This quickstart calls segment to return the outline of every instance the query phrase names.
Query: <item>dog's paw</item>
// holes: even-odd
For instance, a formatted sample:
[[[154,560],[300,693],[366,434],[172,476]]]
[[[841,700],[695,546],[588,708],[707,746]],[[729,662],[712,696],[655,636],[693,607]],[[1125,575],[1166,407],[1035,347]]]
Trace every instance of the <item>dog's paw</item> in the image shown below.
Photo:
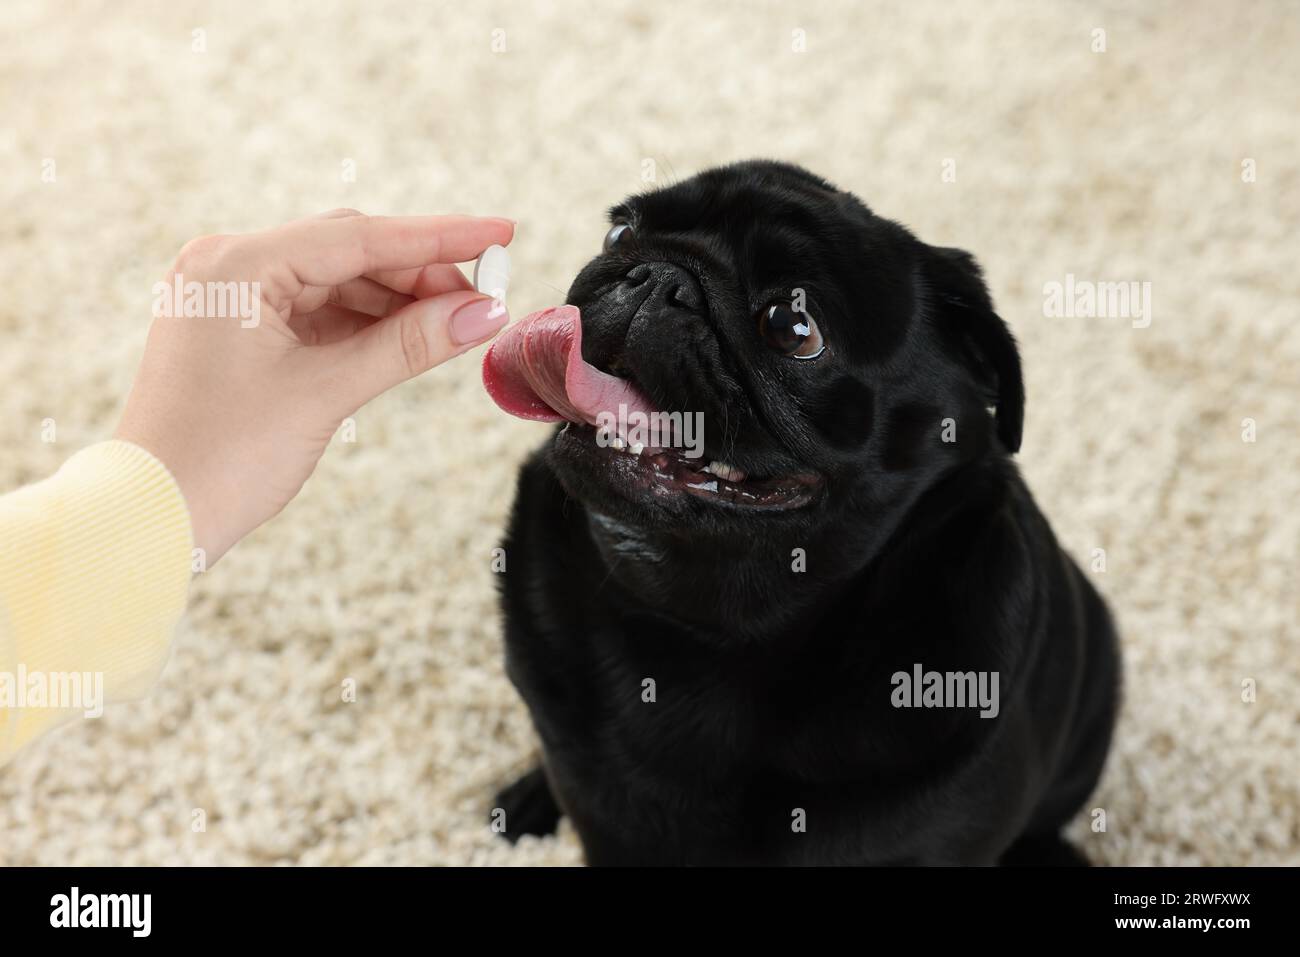
[[[543,836],[555,833],[562,813],[553,795],[543,770],[538,766],[495,795],[490,817],[492,828],[513,844],[525,835]]]

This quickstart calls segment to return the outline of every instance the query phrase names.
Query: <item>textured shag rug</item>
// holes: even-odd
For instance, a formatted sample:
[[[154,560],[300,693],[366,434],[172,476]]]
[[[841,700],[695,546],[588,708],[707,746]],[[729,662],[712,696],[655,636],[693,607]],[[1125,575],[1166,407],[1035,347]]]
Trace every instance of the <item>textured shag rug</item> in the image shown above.
[[[153,286],[183,242],[199,233],[247,231],[341,205],[382,213],[474,212],[515,217],[513,315],[554,303],[603,237],[603,209],[625,194],[729,160],[761,155],[800,161],[926,239],[975,251],[1022,346],[1029,392],[1022,469],[1065,546],[1089,568],[1104,548],[1107,568],[1095,573],[1123,628],[1127,687],[1116,747],[1092,806],[1107,811],[1103,833],[1082,813],[1074,835],[1099,863],[1300,863],[1300,589],[1296,589],[1300,524],[1300,268],[1300,21],[1270,4],[823,3],[447,2],[424,4],[171,3],[130,12],[128,5],[7,3],[0,25],[0,489],[45,477],[76,449],[110,434],[144,343]],[[528,764],[535,743],[527,716],[503,674],[490,559],[511,497],[515,466],[546,430],[499,414],[479,386],[478,352],[391,393],[359,414],[354,443],[337,440],[299,500],[198,580],[168,668],[153,696],[59,730],[0,770],[0,864],[576,864],[582,859],[571,830],[512,848],[491,833],[486,816],[492,792]],[[1150,282],[1151,322],[1045,316],[1044,284],[1077,280]]]

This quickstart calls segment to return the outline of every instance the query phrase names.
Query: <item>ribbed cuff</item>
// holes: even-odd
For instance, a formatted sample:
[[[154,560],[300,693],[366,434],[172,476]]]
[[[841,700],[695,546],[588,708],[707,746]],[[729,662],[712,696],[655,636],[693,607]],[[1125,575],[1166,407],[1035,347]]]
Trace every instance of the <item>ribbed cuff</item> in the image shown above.
[[[146,451],[125,441],[108,441],[78,452],[51,478],[0,497],[0,762],[49,727],[102,706],[104,701],[139,696],[153,684],[166,662],[171,636],[185,606],[190,578],[192,542],[189,514],[181,492],[164,465]]]

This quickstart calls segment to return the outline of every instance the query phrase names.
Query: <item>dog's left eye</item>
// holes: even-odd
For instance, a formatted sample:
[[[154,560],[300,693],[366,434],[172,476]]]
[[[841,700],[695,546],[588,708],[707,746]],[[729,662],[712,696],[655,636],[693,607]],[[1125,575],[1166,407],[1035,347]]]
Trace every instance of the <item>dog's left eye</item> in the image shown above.
[[[795,310],[790,302],[776,302],[759,311],[758,320],[760,333],[768,346],[785,355],[802,359],[816,358],[824,351],[825,345],[819,329],[814,319],[807,312]]]
[[[608,252],[614,248],[628,245],[634,239],[635,233],[631,226],[626,223],[617,223],[606,233],[602,247],[604,252]]]

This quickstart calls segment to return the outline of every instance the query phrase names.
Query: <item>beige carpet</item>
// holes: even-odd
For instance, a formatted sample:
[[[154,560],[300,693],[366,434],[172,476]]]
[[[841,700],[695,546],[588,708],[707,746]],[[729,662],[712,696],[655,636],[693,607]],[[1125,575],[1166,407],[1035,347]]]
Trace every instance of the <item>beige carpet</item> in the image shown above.
[[[1112,762],[1092,804],[1107,811],[1106,832],[1076,831],[1092,857],[1112,864],[1300,863],[1300,649],[1297,642],[1300,473],[1300,24],[1284,4],[958,3],[714,4],[449,2],[414,4],[166,3],[123,14],[124,4],[6,4],[0,28],[0,489],[37,479],[111,429],[144,341],[153,284],[184,240],[204,232],[251,230],[340,205],[388,213],[467,211],[516,217],[514,315],[555,302],[603,237],[602,209],[642,184],[647,159],[663,182],[718,162],[764,154],[805,163],[934,242],[973,249],[1023,347],[1029,401],[1022,467],[1064,544],[1086,564],[1104,547],[1108,570],[1096,576],[1123,624],[1128,694]],[[354,444],[336,442],[301,498],[199,580],[163,681],[153,696],[61,730],[0,771],[0,863],[575,864],[581,857],[571,831],[512,849],[491,834],[484,818],[493,790],[527,765],[534,743],[528,719],[503,675],[489,558],[510,500],[515,464],[546,430],[500,415],[480,390],[477,353],[363,409]],[[1065,278],[1150,281],[1153,320],[1044,318],[1043,284]],[[44,419],[56,420],[57,443],[40,441]],[[340,684],[351,677],[359,700],[343,704]],[[1242,160],[1254,159],[1256,182],[1242,182]],[[1242,702],[1244,680],[1255,680],[1258,700]],[[1245,418],[1255,420],[1257,441],[1242,442]]]

